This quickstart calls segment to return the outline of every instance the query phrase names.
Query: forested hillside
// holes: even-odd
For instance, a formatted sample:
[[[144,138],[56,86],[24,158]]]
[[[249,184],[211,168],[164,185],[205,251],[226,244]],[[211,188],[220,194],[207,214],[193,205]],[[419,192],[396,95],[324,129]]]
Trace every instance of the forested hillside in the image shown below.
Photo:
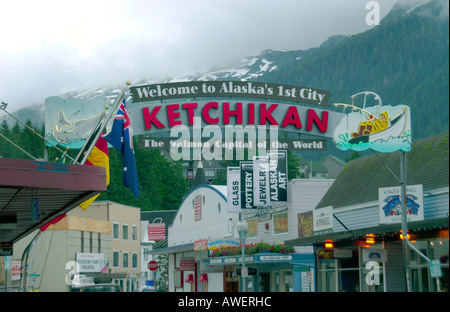
[[[449,26],[448,11],[445,15],[445,0],[435,0],[411,11],[394,7],[391,12],[378,27],[328,45],[298,61],[293,59],[278,70],[269,72],[256,80],[273,81],[280,83],[316,87],[331,91],[331,103],[341,102],[349,103],[351,95],[366,90],[375,92],[381,96],[384,104],[396,105],[401,104],[410,105],[412,114],[412,134],[414,140],[434,135],[449,129]]]

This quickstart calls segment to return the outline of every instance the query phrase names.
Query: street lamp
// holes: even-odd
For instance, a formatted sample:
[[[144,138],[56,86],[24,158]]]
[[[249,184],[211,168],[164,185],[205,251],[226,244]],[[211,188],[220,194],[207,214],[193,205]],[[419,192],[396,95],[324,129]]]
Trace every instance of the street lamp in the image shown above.
[[[242,254],[242,264],[241,275],[243,283],[242,287],[242,291],[245,292],[246,290],[246,277],[244,277],[245,263],[245,242],[248,231],[248,227],[249,227],[248,223],[244,221],[242,221],[236,225],[236,228],[238,232],[241,244]]]

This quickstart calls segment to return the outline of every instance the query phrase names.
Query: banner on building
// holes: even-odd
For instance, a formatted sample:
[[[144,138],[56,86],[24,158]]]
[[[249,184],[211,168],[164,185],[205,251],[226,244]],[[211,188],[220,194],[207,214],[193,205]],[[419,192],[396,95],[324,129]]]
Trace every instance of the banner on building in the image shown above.
[[[307,212],[301,213],[298,214],[298,237],[301,238],[309,237],[313,235],[313,214],[312,210]]]
[[[229,212],[241,212],[241,201],[240,184],[241,186],[240,177],[240,167],[227,167],[227,203]]]
[[[11,280],[20,280],[21,274],[21,260],[12,260],[11,271]]]
[[[150,223],[152,224],[148,224],[148,240],[151,241],[158,241],[165,240],[166,236],[165,227],[165,223]]]
[[[379,220],[380,224],[401,223],[401,186],[393,187],[379,188]],[[422,185],[414,185],[410,186],[406,186],[406,208],[407,222],[424,220],[423,188]]]
[[[202,196],[200,195],[196,195],[194,199],[194,220],[196,221],[200,221],[202,218]]]
[[[257,209],[254,205],[253,174],[253,162],[249,161],[240,161],[240,174],[241,196],[241,209]]]
[[[253,156],[253,176],[254,198],[254,206],[259,207],[266,207],[271,205],[270,196],[269,166],[269,160],[268,156]]]
[[[195,271],[196,264],[195,259],[196,258],[180,258],[180,266],[179,264],[180,271]]]
[[[104,266],[106,262],[106,255],[102,253],[76,253],[76,257],[77,273],[97,273],[101,272],[101,271]]]
[[[333,213],[332,206],[328,206],[323,208],[313,210],[313,229],[314,233],[320,232],[324,233],[333,231]]]
[[[287,184],[288,180],[287,169],[287,151],[283,150],[268,150],[269,164],[269,170],[270,192],[270,198],[271,202],[287,202]]]

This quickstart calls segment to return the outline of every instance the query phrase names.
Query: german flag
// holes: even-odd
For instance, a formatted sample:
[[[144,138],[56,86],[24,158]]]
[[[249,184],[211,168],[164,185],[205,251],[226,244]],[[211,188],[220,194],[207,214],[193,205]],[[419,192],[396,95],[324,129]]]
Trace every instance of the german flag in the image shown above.
[[[85,164],[88,165],[92,165],[105,167],[106,173],[106,185],[108,186],[110,181],[109,162],[108,146],[108,142],[101,136],[100,136],[97,141],[88,158]],[[100,194],[96,195],[91,198],[80,204],[80,207],[85,211],[89,206]]]

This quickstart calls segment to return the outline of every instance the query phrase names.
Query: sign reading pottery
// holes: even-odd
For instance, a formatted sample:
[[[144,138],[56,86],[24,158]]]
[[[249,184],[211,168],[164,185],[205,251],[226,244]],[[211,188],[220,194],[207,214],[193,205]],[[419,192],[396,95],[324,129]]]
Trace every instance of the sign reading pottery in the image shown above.
[[[210,239],[208,242],[208,249],[211,250],[216,250],[223,247],[239,247],[240,245],[240,241],[235,239],[230,238],[228,239],[223,238],[221,239]]]
[[[393,187],[379,188],[379,220],[380,224],[401,223],[401,186],[397,187]],[[406,207],[407,222],[424,220],[423,188],[422,185],[414,185],[410,186],[406,186]]]

